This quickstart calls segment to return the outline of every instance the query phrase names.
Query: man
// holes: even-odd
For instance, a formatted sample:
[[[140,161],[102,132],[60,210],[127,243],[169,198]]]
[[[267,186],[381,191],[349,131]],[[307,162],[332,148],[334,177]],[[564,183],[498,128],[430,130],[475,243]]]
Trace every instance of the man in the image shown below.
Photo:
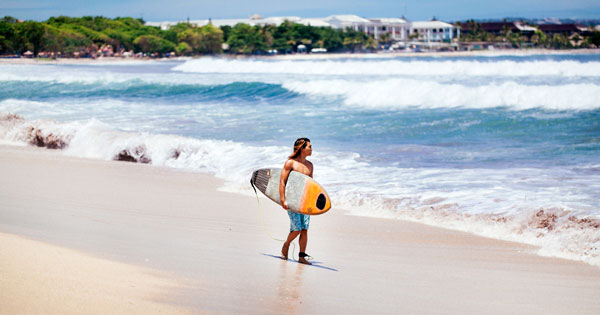
[[[289,207],[285,201],[285,188],[289,174],[292,170],[306,175],[312,178],[313,174],[313,164],[305,158],[312,154],[312,146],[308,138],[300,138],[295,141],[293,154],[289,156],[283,167],[280,179],[279,190],[281,201],[281,206],[288,211]],[[288,212],[290,219],[290,232],[282,248],[282,259],[287,260],[289,247],[292,241],[300,234],[299,245],[300,243],[299,263],[310,265],[312,264],[306,260],[310,256],[305,253],[308,239],[307,232],[310,220],[310,216],[289,211]]]

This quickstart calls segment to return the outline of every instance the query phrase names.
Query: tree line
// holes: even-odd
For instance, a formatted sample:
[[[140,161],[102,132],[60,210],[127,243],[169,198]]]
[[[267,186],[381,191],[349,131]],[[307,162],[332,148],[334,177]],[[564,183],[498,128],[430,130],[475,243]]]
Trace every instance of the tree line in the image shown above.
[[[65,56],[86,56],[94,54],[103,47],[110,47],[114,53],[125,51],[132,51],[136,53],[157,53],[162,55],[174,52],[179,55],[220,54],[225,46],[228,52],[236,54],[250,54],[263,53],[273,50],[284,52],[294,52],[300,44],[304,45],[308,48],[324,48],[328,51],[353,51],[365,49],[375,49],[377,44],[374,39],[361,32],[350,30],[336,30],[329,27],[312,27],[287,21],[278,26],[270,25],[260,25],[252,26],[240,23],[234,26],[223,26],[219,28],[210,24],[202,26],[186,23],[179,23],[166,30],[153,26],[147,26],[142,19],[127,17],[119,17],[112,19],[98,16],[72,17],[52,17],[43,22],[29,21],[21,21],[9,16],[0,19],[0,54],[11,54],[20,55],[29,50],[35,55],[42,51],[56,53]]]
[[[279,26],[238,24],[234,26],[226,26],[216,27],[212,25],[198,26],[187,23],[179,23],[165,30],[158,27],[145,25],[144,20],[130,17],[119,17],[112,19],[99,16],[71,17],[62,16],[50,18],[44,22],[30,21],[21,21],[9,16],[0,19],[0,55],[21,55],[29,50],[36,56],[41,52],[49,52],[63,56],[94,56],[99,49],[120,53],[124,51],[132,51],[136,53],[163,55],[173,53],[181,55],[219,54],[225,52],[236,54],[260,54],[275,50],[286,53],[295,52],[301,44],[309,50],[313,48],[324,48],[330,52],[375,50],[379,45],[391,43],[391,38],[384,33],[378,40],[363,33],[351,29],[341,30],[328,27],[314,27],[286,21]],[[573,39],[561,34],[550,36],[538,31],[533,36],[527,37],[509,30],[498,36],[486,33],[473,22],[474,31],[461,37],[465,41],[510,41],[516,48],[526,41],[535,47],[558,48],[572,48]],[[583,47],[600,46],[600,32],[595,32],[590,36],[581,39]]]

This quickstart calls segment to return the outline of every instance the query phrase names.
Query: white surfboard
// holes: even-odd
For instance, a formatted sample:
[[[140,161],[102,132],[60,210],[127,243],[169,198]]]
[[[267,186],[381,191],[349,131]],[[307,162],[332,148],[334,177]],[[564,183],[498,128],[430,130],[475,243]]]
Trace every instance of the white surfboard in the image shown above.
[[[295,171],[291,171],[287,180],[285,192],[286,201],[290,211],[310,215],[316,215],[326,213],[331,207],[330,199],[324,188],[310,177]],[[278,204],[281,204],[280,200],[279,189],[280,178],[282,169],[276,168],[262,169],[254,171],[251,180],[251,184],[259,190],[266,196]]]

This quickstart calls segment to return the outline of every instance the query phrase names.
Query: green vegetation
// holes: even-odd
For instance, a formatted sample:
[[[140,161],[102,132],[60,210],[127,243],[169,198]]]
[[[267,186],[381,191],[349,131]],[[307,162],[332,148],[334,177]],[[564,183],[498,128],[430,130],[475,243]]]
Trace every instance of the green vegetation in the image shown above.
[[[64,56],[95,56],[99,50],[104,54],[111,55],[128,51],[146,54],[154,53],[160,55],[174,52],[180,54],[221,53],[222,31],[211,26],[197,27],[182,23],[175,26],[168,30],[162,30],[157,27],[145,26],[143,20],[132,18],[119,18],[111,19],[103,17],[92,17],[88,16],[79,18],[61,16],[51,18],[44,22],[27,21],[21,22],[11,17],[4,17],[0,22],[0,54],[22,54],[27,51],[31,51],[37,56],[41,51]]]
[[[357,32],[353,30],[336,30],[329,27],[315,27],[289,22],[291,21],[287,21],[278,26],[270,25],[258,26],[251,26],[244,24],[238,24],[233,27],[221,27],[225,35],[225,41],[229,47],[230,52],[234,53],[243,54],[260,53],[275,50],[279,52],[291,52],[295,51],[299,45],[305,45],[309,51],[312,48],[324,48],[328,51],[354,51],[368,48],[367,47],[369,37],[363,33]]]
[[[210,24],[200,27],[186,23],[180,23],[165,30],[151,26],[145,26],[143,20],[128,17],[111,19],[103,17],[94,17],[88,16],[77,18],[61,16],[51,18],[44,22],[20,21],[12,17],[5,17],[0,20],[0,55],[21,55],[27,51],[37,55],[42,52],[44,56],[95,56],[99,53],[107,55],[119,54],[128,51],[146,55],[153,54],[157,56],[173,53],[180,55],[218,54],[223,53],[223,47],[227,47],[227,52],[235,54],[259,54],[277,51],[285,53],[295,52],[299,45],[305,45],[309,51],[312,48],[325,48],[329,51],[357,51],[367,49],[375,49],[377,44],[374,39],[362,33],[351,30],[337,30],[327,27],[312,27],[287,21],[280,25],[251,26],[246,24],[217,28]]]
[[[27,50],[40,57],[72,56],[94,57],[99,54],[110,55],[131,52],[143,55],[162,56],[172,54],[191,56],[205,54],[219,54],[225,52],[233,54],[255,54],[272,53],[276,50],[281,53],[295,52],[301,44],[309,51],[313,48],[324,48],[330,52],[343,51],[350,52],[372,50],[392,42],[389,34],[384,34],[376,41],[373,37],[351,29],[339,30],[328,27],[313,27],[287,21],[278,26],[273,25],[253,26],[242,24],[217,28],[210,24],[202,27],[185,23],[180,23],[171,27],[167,30],[145,25],[143,20],[129,17],[111,19],[99,16],[95,17],[88,16],[77,18],[62,16],[50,18],[45,22],[21,21],[9,16],[0,19],[0,55],[23,55]],[[589,34],[568,36],[563,34],[547,35],[540,31],[528,36],[506,29],[496,35],[485,32],[476,21],[468,21],[470,32],[461,34],[461,41],[482,42],[503,42],[514,47],[567,48],[575,48],[600,47],[600,33],[596,31]]]

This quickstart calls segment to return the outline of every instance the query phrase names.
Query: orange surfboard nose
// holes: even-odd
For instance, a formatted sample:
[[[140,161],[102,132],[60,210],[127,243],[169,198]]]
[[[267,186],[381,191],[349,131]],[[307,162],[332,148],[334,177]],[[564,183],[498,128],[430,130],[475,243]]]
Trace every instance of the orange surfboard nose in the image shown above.
[[[331,204],[330,199],[326,192],[316,183],[312,181],[307,181],[304,187],[304,191],[303,196],[301,202],[301,208],[304,212],[309,214],[314,215],[322,214],[326,212],[331,208]]]

